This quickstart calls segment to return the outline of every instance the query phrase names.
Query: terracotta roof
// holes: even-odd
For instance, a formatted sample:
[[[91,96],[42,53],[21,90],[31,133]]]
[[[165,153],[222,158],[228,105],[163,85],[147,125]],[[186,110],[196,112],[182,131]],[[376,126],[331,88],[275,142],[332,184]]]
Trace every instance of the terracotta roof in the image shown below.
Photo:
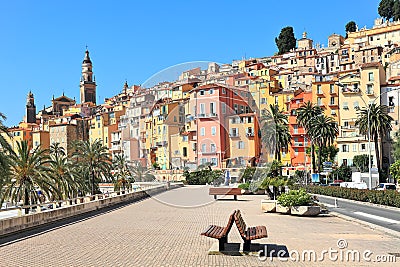
[[[372,62],[370,63],[366,63],[361,65],[361,68],[374,67],[378,67],[382,64],[378,62]]]

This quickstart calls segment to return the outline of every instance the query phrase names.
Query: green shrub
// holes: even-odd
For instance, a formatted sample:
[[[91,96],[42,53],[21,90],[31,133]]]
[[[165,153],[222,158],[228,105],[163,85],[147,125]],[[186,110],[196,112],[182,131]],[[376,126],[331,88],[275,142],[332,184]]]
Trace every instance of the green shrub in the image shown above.
[[[223,181],[223,171],[219,170],[200,169],[202,170],[198,170],[190,172],[188,171],[184,171],[183,175],[189,185],[205,185],[206,183],[210,184],[216,180],[220,180]]]
[[[238,187],[239,188],[245,190],[249,190],[250,184],[251,183],[247,182],[243,184],[239,184]]]
[[[303,188],[305,188],[307,192],[314,194],[326,195],[329,196],[348,199],[365,202],[396,207],[400,207],[400,193],[394,190],[387,190],[383,191],[375,190],[360,189],[340,187],[324,186],[307,186]],[[294,186],[292,188],[300,189],[300,186]]]
[[[307,193],[304,189],[299,189],[301,190],[292,190],[287,193],[281,194],[278,198],[278,204],[279,204],[286,207],[297,206],[303,206],[312,204],[312,199],[311,195]]]

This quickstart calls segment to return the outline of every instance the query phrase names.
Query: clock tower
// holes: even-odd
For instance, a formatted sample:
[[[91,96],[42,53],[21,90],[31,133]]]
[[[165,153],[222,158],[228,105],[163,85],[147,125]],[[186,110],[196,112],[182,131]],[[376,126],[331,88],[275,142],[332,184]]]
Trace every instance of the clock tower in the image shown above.
[[[96,84],[92,69],[92,63],[89,54],[89,52],[86,48],[84,59],[82,63],[82,74],[80,82],[80,97],[81,103],[92,102],[90,103],[96,104]]]

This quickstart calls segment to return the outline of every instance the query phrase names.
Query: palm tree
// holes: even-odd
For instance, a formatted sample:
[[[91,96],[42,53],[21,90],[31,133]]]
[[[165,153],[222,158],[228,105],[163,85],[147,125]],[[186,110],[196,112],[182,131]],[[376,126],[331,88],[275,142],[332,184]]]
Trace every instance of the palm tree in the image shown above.
[[[7,183],[6,187],[2,188],[1,197],[1,204],[6,198],[16,203],[18,203],[22,201],[23,205],[30,205],[40,202],[39,196],[36,190],[40,189],[43,194],[48,198],[59,195],[59,192],[53,179],[50,177],[48,168],[49,158],[45,151],[37,147],[32,151],[26,140],[21,142],[17,142],[17,148],[15,152],[12,150],[9,151],[9,168],[7,177]],[[29,213],[29,208],[25,208],[25,213]]]
[[[6,117],[3,113],[0,112],[0,188],[7,172],[8,164],[8,159],[6,155],[7,151],[11,150],[11,147],[4,136],[4,135],[9,136],[8,130],[6,126],[3,125],[3,121],[4,119],[5,121]]]
[[[115,180],[114,183],[114,190],[121,190],[130,189],[131,187],[131,182],[135,182],[133,181],[135,180],[132,181],[131,172],[128,167],[128,165],[126,161],[126,159],[123,155],[117,154],[112,162],[113,166]]]
[[[109,153],[107,147],[103,146],[102,142],[99,140],[95,140],[94,142],[84,141],[78,141],[74,143],[75,153],[74,151],[73,156],[76,160],[78,164],[80,172],[81,178],[89,178],[88,184],[91,189],[91,193],[93,196],[97,190],[98,192],[98,183],[103,180],[105,181],[109,180],[111,167],[111,162]]]
[[[316,142],[319,148],[318,151],[318,172],[320,171],[321,161],[321,153],[323,147],[328,147],[334,143],[334,141],[338,134],[338,124],[334,121],[332,117],[328,117],[324,115],[320,115],[313,118],[310,125],[309,132],[310,137]]]
[[[279,106],[270,104],[270,111],[266,114],[262,120],[262,128],[264,132],[262,137],[262,141],[266,144],[269,150],[275,152],[275,159],[279,161],[281,160],[281,153],[282,149],[287,149],[289,144],[291,140],[291,136],[289,131],[288,122],[288,118],[286,114],[279,110]]]
[[[50,155],[49,168],[51,175],[55,180],[58,190],[60,194],[58,199],[69,199],[77,197],[77,191],[85,185],[79,180],[79,176],[70,160],[66,155],[64,148],[59,145],[59,143],[53,143],[50,147]]]
[[[377,162],[377,166],[378,170],[381,170],[382,163],[382,159],[380,156],[380,145],[379,140],[383,140],[390,132],[392,129],[391,123],[394,119],[389,115],[387,113],[387,106],[383,105],[369,104],[368,108],[364,108],[359,111],[358,118],[354,124],[359,127],[360,134],[368,135],[368,129],[371,138],[374,142],[375,146],[375,150]]]
[[[132,178],[136,181],[140,182],[147,181],[153,181],[156,179],[154,175],[152,173],[151,175],[151,170],[146,167],[143,167],[141,163],[138,161],[134,161],[131,166],[130,169],[132,176]]]
[[[312,120],[323,113],[321,107],[312,104],[312,102],[308,101],[296,110],[297,117],[296,119],[298,124],[305,129],[305,134],[309,137],[311,145],[311,149],[312,167],[314,173],[315,171],[315,155],[314,157],[315,151],[313,141],[310,134],[311,124]]]

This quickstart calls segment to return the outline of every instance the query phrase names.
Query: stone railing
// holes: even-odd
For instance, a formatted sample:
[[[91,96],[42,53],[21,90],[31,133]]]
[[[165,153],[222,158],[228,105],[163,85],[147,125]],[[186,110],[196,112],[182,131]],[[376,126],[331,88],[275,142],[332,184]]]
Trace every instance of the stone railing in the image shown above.
[[[92,196],[88,196],[65,200],[25,206],[21,206],[16,208],[6,209],[9,210],[18,210],[17,216],[3,219],[0,219],[0,237],[6,235],[60,220],[108,207],[126,202],[131,202],[151,196],[165,191],[171,189],[183,186],[183,184],[179,183],[174,184],[167,183],[161,184],[148,185],[144,188],[127,190],[118,192],[99,194]],[[28,209],[33,213],[24,214],[24,209]]]

